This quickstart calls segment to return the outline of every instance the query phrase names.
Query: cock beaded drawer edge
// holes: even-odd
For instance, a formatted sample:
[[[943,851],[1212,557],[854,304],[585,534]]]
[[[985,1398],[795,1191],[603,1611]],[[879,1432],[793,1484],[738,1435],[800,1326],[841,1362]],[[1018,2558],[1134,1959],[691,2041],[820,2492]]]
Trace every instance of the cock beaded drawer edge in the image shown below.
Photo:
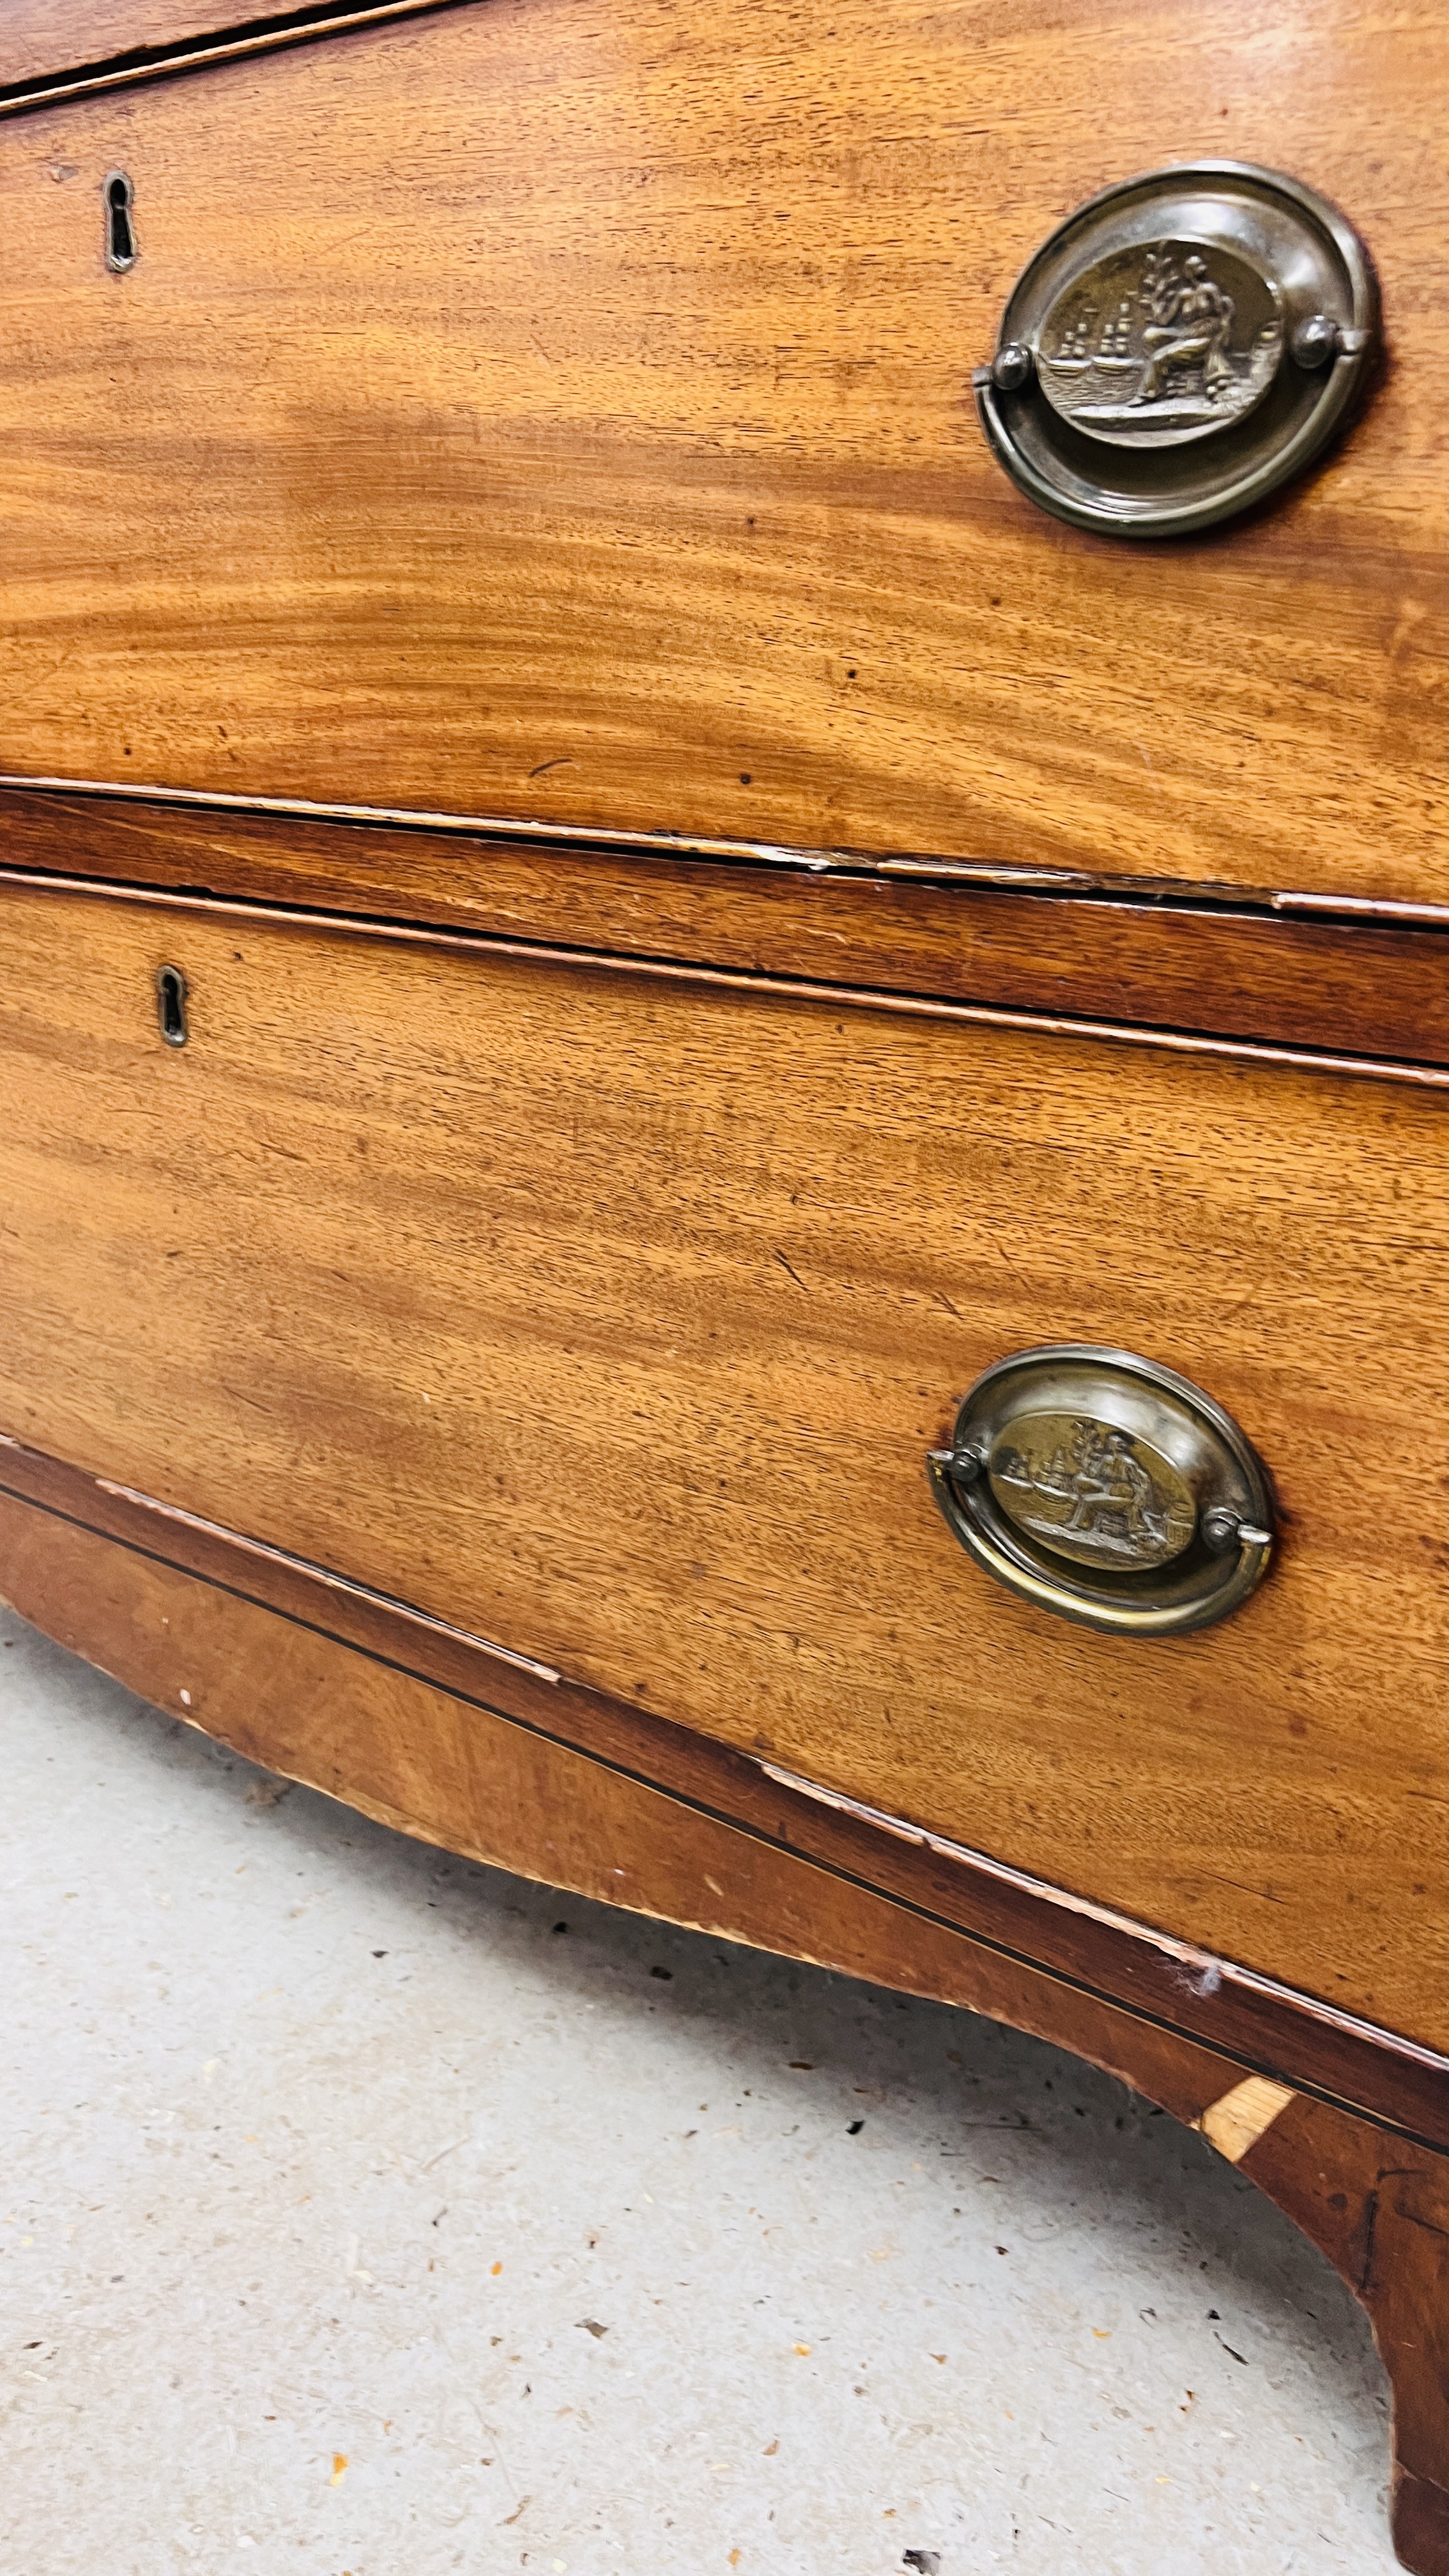
[[[0,26],[6,561],[0,807],[5,1348],[0,1354],[0,1587],[18,1610],[190,1723],[411,1832],[551,1882],[995,2014],[1103,2064],[1206,2135],[1320,2244],[1367,2307],[1395,2390],[1394,2542],[1420,2576],[1449,2572],[1449,1738],[1444,1689],[1449,842],[1444,809],[1443,237],[1449,34],[1375,27],[1333,0],[1260,71],[1243,7],[1159,5],[1141,42],[1106,5],[833,12],[828,41],[767,0],[670,20],[639,0],[457,0],[242,27],[197,0],[128,13],[70,0]]]

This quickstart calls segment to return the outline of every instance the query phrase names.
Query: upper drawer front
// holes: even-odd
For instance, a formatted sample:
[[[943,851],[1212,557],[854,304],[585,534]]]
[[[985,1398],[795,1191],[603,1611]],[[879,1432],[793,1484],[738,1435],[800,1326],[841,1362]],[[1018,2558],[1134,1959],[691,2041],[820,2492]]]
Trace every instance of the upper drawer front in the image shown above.
[[[1421,2035],[1449,2044],[1449,1722],[1445,1719],[1449,1100],[1405,1089],[719,991],[73,896],[12,894],[1,911],[0,1427],[45,1451],[342,1571],[585,1680]],[[1246,1608],[1203,1633],[1151,1644],[1076,1629],[998,1590],[954,1542],[932,1504],[923,1462],[977,1372],[1012,1350],[1057,1339],[1124,1345],[1189,1375],[1238,1418],[1276,1475],[1284,1521],[1279,1562]],[[169,961],[189,979],[191,1043],[162,1046],[151,979]]]
[[[997,861],[1449,901],[1442,681],[1449,635],[1441,426],[1449,390],[1441,215],[1449,196],[1449,15],[1328,1],[1285,18],[1239,0],[1025,10],[1012,0],[831,8],[729,0],[497,0],[16,119],[1,130],[0,519],[5,564],[0,767],[26,772],[805,844],[936,851]],[[1176,546],[1126,546],[1060,526],[1020,496],[987,454],[969,391],[1017,269],[1066,208],[1132,171],[1211,151],[1287,170],[1343,205],[1380,263],[1393,364],[1360,424],[1323,466],[1254,521]],[[115,170],[133,183],[136,264],[115,275],[102,260],[101,184]]]

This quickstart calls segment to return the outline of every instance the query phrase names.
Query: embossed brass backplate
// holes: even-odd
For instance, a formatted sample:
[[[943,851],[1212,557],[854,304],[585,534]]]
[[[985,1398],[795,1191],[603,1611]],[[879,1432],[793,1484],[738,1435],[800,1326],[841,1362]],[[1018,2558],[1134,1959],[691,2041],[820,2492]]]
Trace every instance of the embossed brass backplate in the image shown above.
[[[1174,1372],[1128,1352],[1066,1343],[1029,1350],[999,1362],[976,1382],[959,1408],[951,1449],[927,1453],[933,1490],[947,1523],[980,1565],[1013,1590],[1068,1619],[1118,1633],[1160,1637],[1210,1625],[1245,1601],[1267,1570],[1273,1539],[1272,1501],[1265,1471],[1236,1422],[1203,1391]]]
[[[1016,482],[1042,507],[1076,524],[1120,536],[1173,536],[1212,527],[1254,505],[1308,465],[1341,425],[1366,380],[1378,328],[1377,292],[1367,252],[1347,219],[1325,199],[1291,179],[1247,163],[1206,161],[1126,180],[1085,204],[1057,228],[1029,262],[1007,302],[995,357],[973,379],[981,421],[995,453]]]

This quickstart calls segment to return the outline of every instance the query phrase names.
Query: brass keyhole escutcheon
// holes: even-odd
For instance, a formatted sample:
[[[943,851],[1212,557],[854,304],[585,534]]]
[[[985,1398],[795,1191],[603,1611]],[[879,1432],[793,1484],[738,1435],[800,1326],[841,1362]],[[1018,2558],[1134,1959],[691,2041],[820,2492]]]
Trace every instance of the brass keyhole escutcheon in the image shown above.
[[[156,972],[155,989],[158,1027],[164,1044],[173,1048],[185,1047],[189,1039],[187,1008],[188,987],[186,978],[180,967],[164,963]]]
[[[119,170],[114,170],[106,176],[103,187],[106,265],[114,273],[124,273],[136,264],[137,252],[133,213],[134,197],[133,183],[127,174]]]
[[[933,1491],[948,1525],[978,1563],[1004,1585],[1058,1615],[1113,1633],[1159,1638],[1210,1625],[1245,1601],[1267,1571],[1275,1530],[1267,1475],[1241,1428],[1204,1391],[1172,1371],[1132,1353],[1097,1346],[1064,1344],[1028,1350],[1000,1362],[975,1383],[959,1408],[951,1448],[927,1453]]]

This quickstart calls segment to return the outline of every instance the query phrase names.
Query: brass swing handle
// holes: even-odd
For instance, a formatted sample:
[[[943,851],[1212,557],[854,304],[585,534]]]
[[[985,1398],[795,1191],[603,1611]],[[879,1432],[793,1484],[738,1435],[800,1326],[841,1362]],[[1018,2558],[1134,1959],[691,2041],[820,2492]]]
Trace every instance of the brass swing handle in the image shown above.
[[[1217,1507],[1204,1514],[1202,1520],[1203,1535],[1213,1548],[1224,1551],[1236,1544],[1266,1546],[1271,1543],[1273,1531],[1256,1525],[1225,1507]],[[981,1447],[968,1445],[960,1448],[934,1449],[927,1452],[928,1461],[961,1484],[970,1484],[984,1472],[988,1461]]]
[[[1194,1383],[1135,1354],[1097,1346],[1054,1345],[1018,1353],[996,1364],[970,1389],[959,1410],[951,1443],[925,1455],[932,1488],[947,1524],[977,1562],[1008,1588],[1065,1617],[1118,1634],[1167,1635],[1211,1624],[1242,1603],[1266,1572],[1274,1541],[1273,1504],[1266,1474],[1240,1427]]]
[[[1234,519],[1303,471],[1336,435],[1368,388],[1378,332],[1378,295],[1367,250],[1343,212],[1296,179],[1254,164],[1209,159],[1166,167],[1119,182],[1074,210],[1042,242],[1011,289],[992,356],[971,378],[981,425],[997,461],[1034,503],[1073,524],[1125,539],[1185,537]]]

